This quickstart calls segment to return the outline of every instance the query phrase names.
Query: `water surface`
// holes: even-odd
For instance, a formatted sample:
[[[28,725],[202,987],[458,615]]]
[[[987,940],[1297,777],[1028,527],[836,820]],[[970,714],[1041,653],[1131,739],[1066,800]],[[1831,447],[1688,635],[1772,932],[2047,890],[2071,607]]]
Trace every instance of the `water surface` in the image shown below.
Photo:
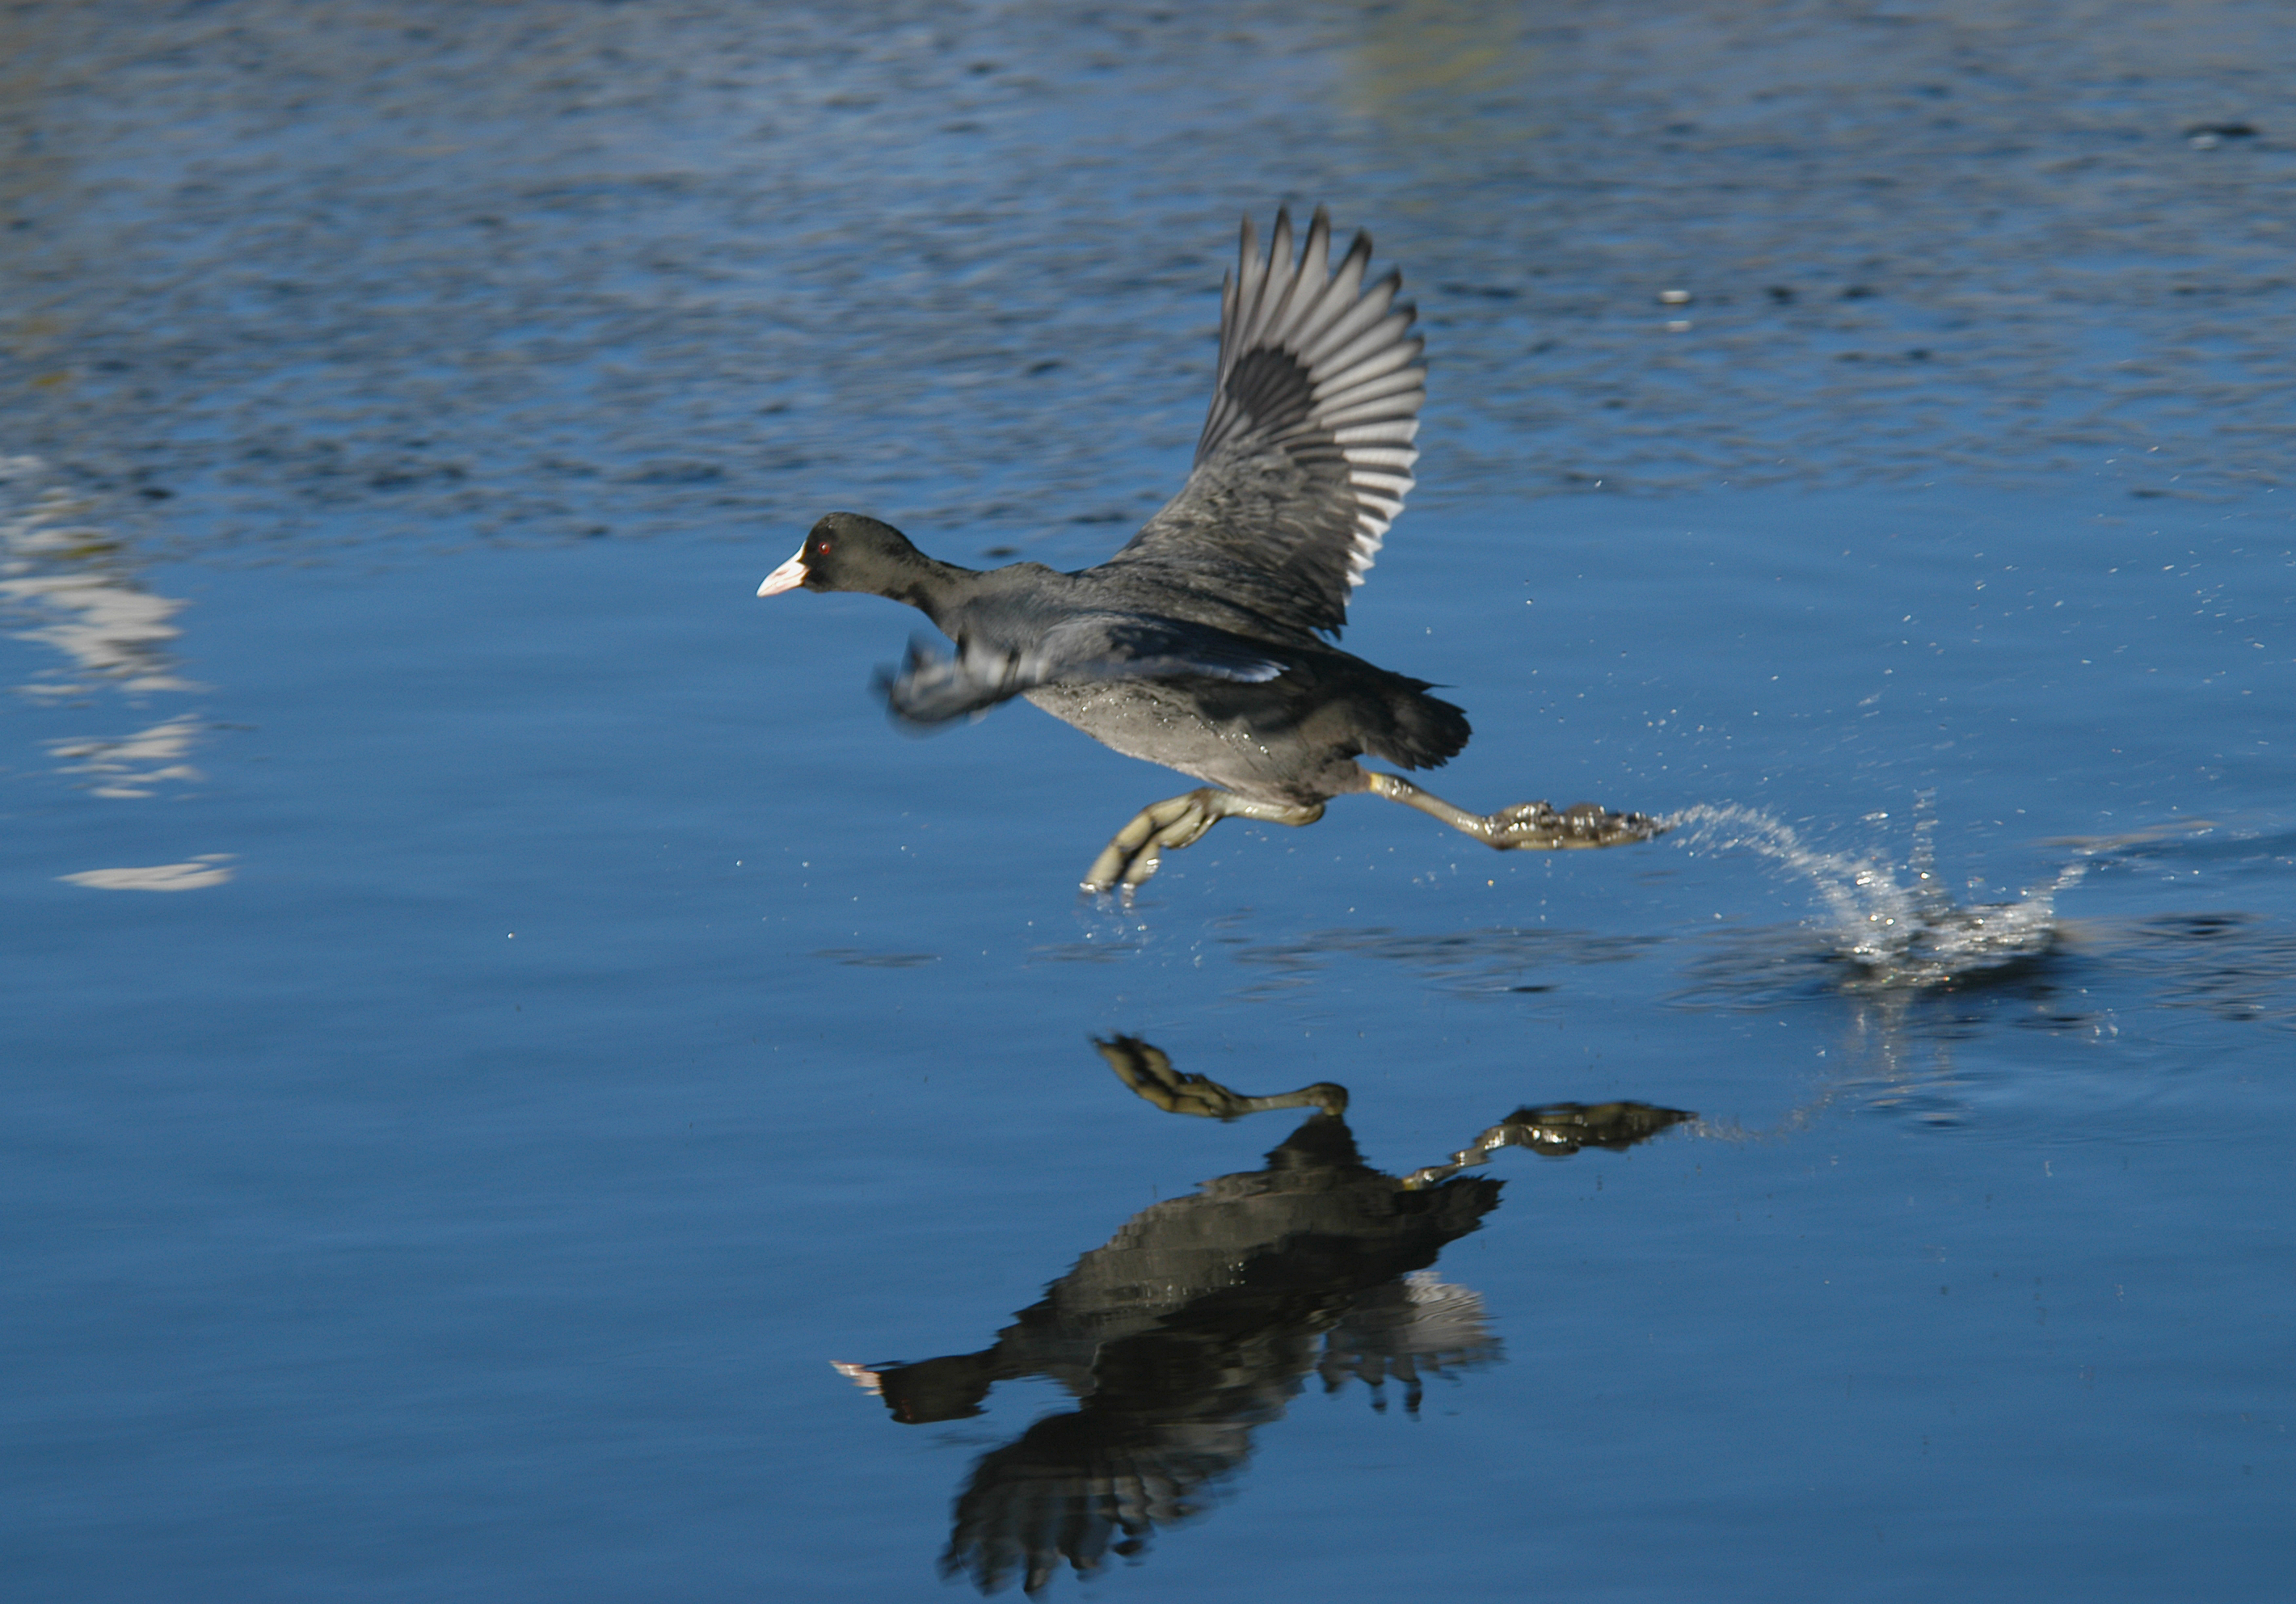
[[[2282,495],[2291,315],[2279,127],[2296,35],[2270,7],[1706,7],[1629,17],[1452,6],[1095,12],[617,7],[48,7],[8,17],[0,394],[0,880],[6,885],[6,1567],[24,1598],[917,1598],[1024,1574],[1099,1598],[1384,1597],[1437,1574],[1587,1598],[2278,1595],[2292,1483],[2290,1050],[2296,998],[2296,537]],[[1539,797],[1681,814],[1665,840],[1612,852],[1496,855],[1406,810],[1349,798],[1306,831],[1224,823],[1123,907],[1078,903],[1073,881],[1134,809],[1185,787],[1018,706],[932,741],[900,739],[865,689],[914,620],[871,597],[750,597],[824,507],[877,510],[950,558],[1093,561],[1177,483],[1200,416],[1218,277],[1237,213],[1289,195],[1372,226],[1419,297],[1435,363],[1423,485],[1357,603],[1349,649],[1450,687],[1478,733],[1434,789],[1480,808]],[[1346,1114],[1193,1119],[1136,1096],[1095,1046],[1125,1038],[1246,1094],[1341,1084]],[[1001,1353],[981,1414],[887,1408],[893,1366]],[[1529,1134],[1437,1174],[1495,1126]]]

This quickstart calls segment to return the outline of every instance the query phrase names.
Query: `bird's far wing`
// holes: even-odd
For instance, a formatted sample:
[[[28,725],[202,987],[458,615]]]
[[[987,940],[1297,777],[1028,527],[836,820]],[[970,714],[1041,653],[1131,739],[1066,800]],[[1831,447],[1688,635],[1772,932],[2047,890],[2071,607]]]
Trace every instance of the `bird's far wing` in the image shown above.
[[[1284,668],[1264,647],[1210,627],[1129,614],[1093,612],[1061,623],[1032,650],[1016,652],[961,642],[955,654],[944,656],[913,639],[899,673],[881,668],[875,681],[894,715],[910,724],[929,725],[986,711],[997,703],[1042,685],[1193,676],[1250,683],[1271,681]]]
[[[1411,486],[1418,411],[1424,397],[1423,341],[1411,332],[1416,308],[1398,302],[1399,272],[1365,284],[1373,243],[1360,232],[1336,271],[1329,269],[1330,228],[1325,210],[1316,209],[1298,262],[1292,262],[1289,213],[1279,210],[1267,258],[1259,258],[1251,220],[1243,221],[1238,269],[1224,282],[1221,333],[1214,395],[1187,484],[1111,562],[1168,567],[1190,588],[1212,590],[1292,628],[1340,631],[1350,591],[1361,582]]]

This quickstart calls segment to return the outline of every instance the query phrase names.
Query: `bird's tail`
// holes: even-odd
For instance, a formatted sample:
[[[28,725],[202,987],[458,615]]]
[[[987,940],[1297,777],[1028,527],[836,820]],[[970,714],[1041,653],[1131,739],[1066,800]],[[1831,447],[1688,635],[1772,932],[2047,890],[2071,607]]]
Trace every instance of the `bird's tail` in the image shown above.
[[[1365,721],[1366,754],[1408,769],[1440,766],[1466,746],[1472,732],[1464,709],[1426,693],[1430,683],[1400,675],[1387,675],[1392,683],[1388,694],[1377,698],[1378,716]]]

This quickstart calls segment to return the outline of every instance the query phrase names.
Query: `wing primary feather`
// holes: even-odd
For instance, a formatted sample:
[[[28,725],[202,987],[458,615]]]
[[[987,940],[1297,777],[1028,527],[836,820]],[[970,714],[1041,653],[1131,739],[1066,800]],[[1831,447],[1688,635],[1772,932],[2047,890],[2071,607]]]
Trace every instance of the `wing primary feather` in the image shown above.
[[[1339,268],[1331,276],[1319,305],[1331,308],[1330,316],[1336,318],[1347,315],[1363,295],[1363,282],[1373,250],[1369,234],[1358,231]],[[1325,337],[1327,326],[1312,327],[1304,322],[1294,336],[1303,356],[1310,356]]]
[[[1319,205],[1315,210],[1298,264],[1270,324],[1269,342],[1284,347],[1296,346],[1304,326],[1313,320],[1331,281],[1329,263],[1330,227],[1327,209]]]
[[[1358,445],[1381,444],[1410,445],[1415,438],[1417,420],[1406,413],[1394,410],[1391,398],[1384,398],[1331,414],[1332,436],[1345,451]]]
[[[1415,315],[1415,307],[1406,305],[1390,313],[1326,360],[1324,365],[1335,372],[1344,372],[1367,358],[1386,353],[1391,346],[1401,351],[1414,343],[1405,336]],[[1420,353],[1411,348],[1400,358],[1407,363]]]
[[[1325,408],[1345,408],[1374,400],[1386,400],[1407,412],[1414,412],[1423,397],[1424,370],[1409,369],[1394,371],[1327,389],[1319,388],[1315,399]]]
[[[1264,329],[1267,299],[1273,291],[1279,268],[1289,264],[1291,250],[1291,230],[1288,210],[1280,207],[1264,259],[1255,257],[1253,291],[1242,307],[1239,317],[1237,358],[1251,348]]]
[[[1348,315],[1358,297],[1362,274],[1369,255],[1366,237],[1360,234],[1337,272],[1329,275],[1307,307],[1303,307],[1285,338],[1311,368],[1315,365],[1310,353],[1324,340],[1327,328]]]
[[[1399,272],[1371,277],[1374,245],[1368,232],[1357,231],[1334,268],[1330,212],[1316,206],[1297,243],[1288,205],[1278,208],[1263,251],[1252,218],[1242,220],[1234,272],[1224,276],[1217,376],[1188,484],[1113,561],[1174,562],[1201,573],[1210,564],[1236,603],[1254,617],[1295,629],[1336,633],[1345,624],[1349,593],[1363,580],[1414,483],[1417,415],[1426,397],[1423,340],[1414,333],[1416,307],[1402,299]]]
[[[1267,274],[1259,316],[1255,319],[1254,334],[1265,334],[1271,320],[1267,297],[1275,291],[1279,276],[1283,280],[1283,295],[1287,298],[1295,277],[1292,230],[1288,208],[1279,208],[1275,224],[1270,236]]]
[[[1301,357],[1320,370],[1330,365],[1330,354],[1386,315],[1400,288],[1400,274],[1392,271],[1359,293],[1357,299],[1331,327],[1319,332],[1312,342],[1302,346]],[[1359,243],[1368,245],[1367,236],[1359,236]],[[1368,250],[1363,253],[1367,263]]]
[[[1415,462],[1417,454],[1415,449],[1407,446],[1400,447],[1370,444],[1356,445],[1349,444],[1343,448],[1346,460],[1358,467],[1406,470]]]
[[[1235,343],[1241,339],[1246,307],[1255,304],[1261,271],[1255,224],[1249,214],[1242,220],[1239,262],[1234,282],[1233,297],[1224,293],[1222,337],[1218,364],[1223,371],[1232,363],[1235,354]]]
[[[1351,389],[1408,368],[1415,378],[1423,377],[1423,369],[1413,367],[1421,353],[1422,342],[1414,339],[1406,339],[1362,357],[1344,370],[1333,370],[1326,382],[1330,389],[1318,388],[1316,398],[1326,404],[1341,390]]]

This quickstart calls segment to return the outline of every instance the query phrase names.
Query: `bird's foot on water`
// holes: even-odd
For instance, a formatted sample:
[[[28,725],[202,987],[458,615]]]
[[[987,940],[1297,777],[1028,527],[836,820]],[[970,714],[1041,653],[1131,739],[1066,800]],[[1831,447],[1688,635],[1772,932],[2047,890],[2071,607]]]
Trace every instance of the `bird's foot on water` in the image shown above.
[[[1120,887],[1128,893],[1155,874],[1163,849],[1185,847],[1201,837],[1221,815],[1206,804],[1206,799],[1219,793],[1201,790],[1145,807],[1115,836],[1096,858],[1081,884],[1082,891],[1095,896]]]
[[[1223,817],[1235,816],[1293,825],[1309,824],[1321,816],[1323,806],[1291,807],[1250,802],[1222,790],[1204,788],[1149,806],[1134,817],[1097,856],[1079,888],[1086,894],[1095,896],[1119,889],[1127,896],[1157,872],[1162,851],[1185,847],[1194,842]]]
[[[1559,812],[1545,801],[1514,805],[1487,816],[1484,839],[1496,849],[1551,850],[1603,847],[1650,839],[1672,828],[1666,820],[1643,814],[1611,812],[1593,803],[1578,803]]]

